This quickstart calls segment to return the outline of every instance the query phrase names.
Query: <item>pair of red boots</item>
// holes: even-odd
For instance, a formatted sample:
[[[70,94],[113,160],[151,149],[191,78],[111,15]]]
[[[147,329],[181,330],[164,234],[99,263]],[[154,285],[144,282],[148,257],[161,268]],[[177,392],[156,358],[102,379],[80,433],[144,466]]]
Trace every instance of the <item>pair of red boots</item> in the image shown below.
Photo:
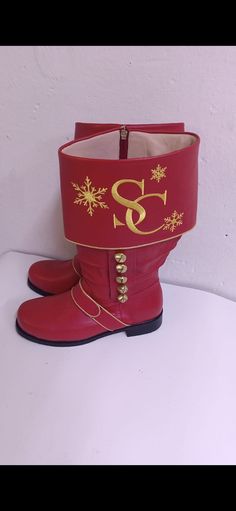
[[[131,125],[75,123],[75,139],[59,148],[61,191],[65,234],[67,239],[76,244],[77,253],[72,261],[58,261],[48,260],[37,262],[30,267],[28,282],[31,288],[43,295],[53,295],[24,302],[18,309],[16,327],[19,334],[32,341],[53,346],[67,346],[83,344],[119,331],[124,331],[128,337],[151,332],[159,328],[162,322],[163,297],[157,271],[184,233],[193,228],[196,222],[199,136],[193,133],[185,132],[183,123],[148,125]]]

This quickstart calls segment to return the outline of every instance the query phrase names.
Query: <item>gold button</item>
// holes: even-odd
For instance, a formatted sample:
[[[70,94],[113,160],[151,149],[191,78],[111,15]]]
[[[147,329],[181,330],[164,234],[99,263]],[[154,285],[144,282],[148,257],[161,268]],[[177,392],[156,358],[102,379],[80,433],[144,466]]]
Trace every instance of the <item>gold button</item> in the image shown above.
[[[128,296],[126,294],[122,294],[117,297],[117,298],[120,303],[124,303],[128,300]]]
[[[125,284],[127,281],[128,280],[126,276],[117,276],[116,278],[116,282],[120,284]]]
[[[120,263],[124,263],[126,260],[126,255],[122,253],[118,253],[114,255],[116,262]]]
[[[123,264],[118,264],[117,266],[116,264],[116,269],[118,273],[125,273],[127,270],[127,266]]]
[[[128,287],[125,285],[121,285],[123,286],[118,286],[117,290],[118,288],[118,290],[121,294],[125,294],[128,290]]]

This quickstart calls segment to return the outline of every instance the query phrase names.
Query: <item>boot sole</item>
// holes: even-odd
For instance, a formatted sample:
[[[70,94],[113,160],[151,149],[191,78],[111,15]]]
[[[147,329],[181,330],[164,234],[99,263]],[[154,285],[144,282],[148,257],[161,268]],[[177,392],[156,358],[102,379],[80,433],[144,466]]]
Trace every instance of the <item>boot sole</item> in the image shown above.
[[[162,320],[163,312],[153,320],[142,323],[134,325],[121,329],[110,332],[105,332],[98,335],[83,340],[77,341],[50,341],[41,339],[31,335],[26,332],[21,328],[16,319],[16,329],[19,334],[26,339],[36,343],[51,346],[61,347],[76,346],[83,345],[89,343],[98,339],[104,337],[114,334],[114,333],[125,332],[128,337],[142,335],[153,332],[159,328],[162,324]]]
[[[36,292],[37,293],[43,296],[53,296],[53,293],[50,293],[43,290],[34,285],[29,279],[29,277],[27,283],[29,287],[29,288]]]

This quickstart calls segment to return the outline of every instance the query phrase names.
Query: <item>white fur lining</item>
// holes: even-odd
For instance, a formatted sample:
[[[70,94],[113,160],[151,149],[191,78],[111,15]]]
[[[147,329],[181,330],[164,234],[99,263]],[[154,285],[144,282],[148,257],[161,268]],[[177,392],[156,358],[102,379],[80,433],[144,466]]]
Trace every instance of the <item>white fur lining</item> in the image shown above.
[[[129,132],[128,145],[128,151],[127,158],[152,157],[182,149],[192,145],[196,140],[195,136],[188,134],[159,134],[153,134],[134,131]],[[68,155],[88,158],[109,159],[119,159],[120,131],[113,131],[113,132],[101,135],[99,135],[83,141],[78,141],[64,148],[62,152]]]

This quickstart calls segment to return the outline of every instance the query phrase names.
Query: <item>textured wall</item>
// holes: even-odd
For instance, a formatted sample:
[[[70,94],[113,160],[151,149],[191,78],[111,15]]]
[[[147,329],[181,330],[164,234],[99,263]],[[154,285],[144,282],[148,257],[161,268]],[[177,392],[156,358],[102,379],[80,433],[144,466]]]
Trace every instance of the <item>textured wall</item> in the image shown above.
[[[74,253],[74,248],[63,239],[62,218],[59,197],[59,181],[57,151],[58,146],[73,137],[73,125],[76,120],[104,122],[170,122],[185,121],[187,129],[199,133],[201,138],[200,158],[198,227],[183,237],[161,272],[163,280],[210,290],[236,300],[236,169],[235,156],[236,118],[236,47],[62,47],[13,47],[0,47],[0,254],[10,249],[63,258],[67,257]]]

